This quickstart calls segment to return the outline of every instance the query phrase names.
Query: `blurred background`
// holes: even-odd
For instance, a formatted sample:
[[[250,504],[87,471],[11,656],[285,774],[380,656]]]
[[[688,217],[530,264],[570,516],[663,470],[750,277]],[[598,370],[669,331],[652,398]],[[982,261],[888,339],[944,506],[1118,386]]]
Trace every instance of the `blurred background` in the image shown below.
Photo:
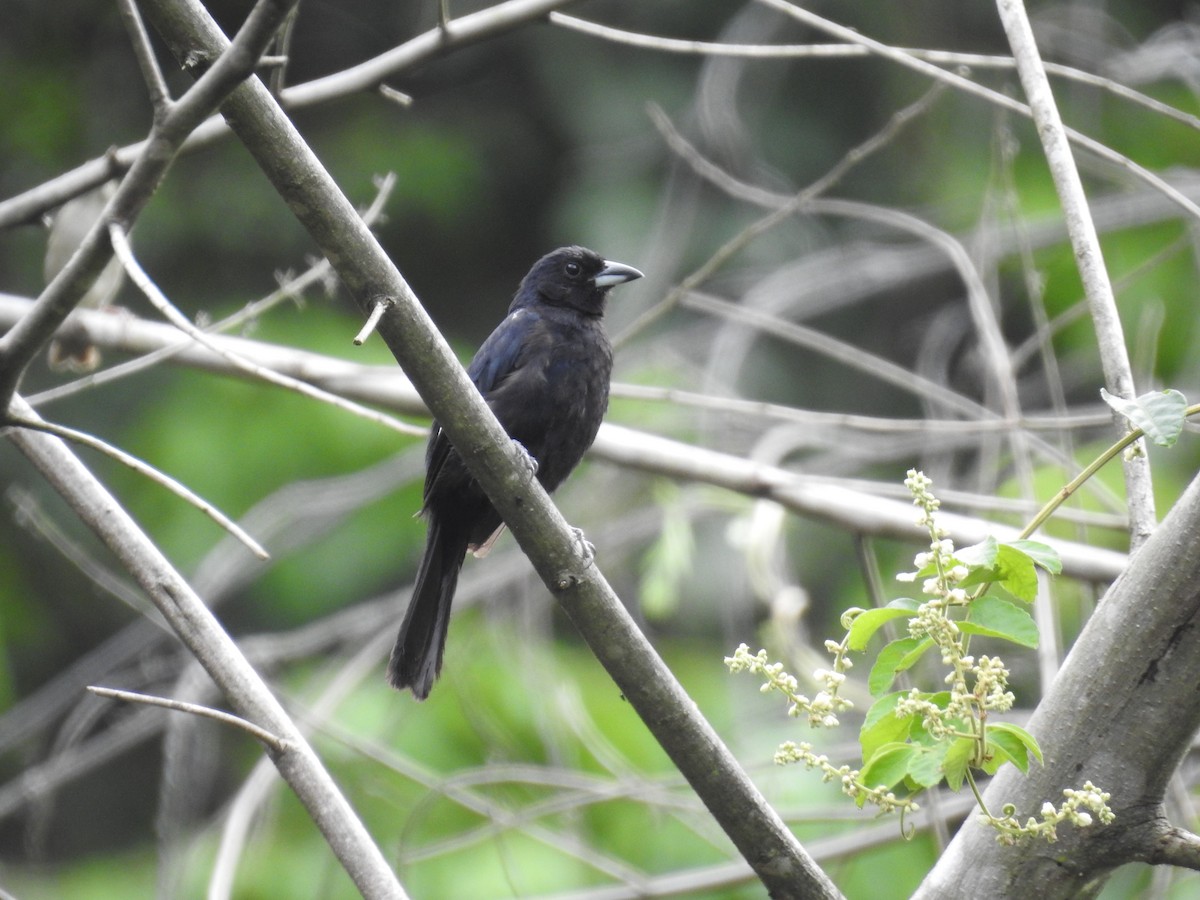
[[[1018,525],[1113,439],[1096,348],[1055,195],[1032,125],[1011,113],[882,59],[821,49],[759,59],[629,44],[541,18],[432,59],[387,80],[411,105],[360,92],[293,112],[297,126],[353,203],[368,206],[388,172],[396,179],[375,232],[464,361],[500,319],[521,276],[548,249],[575,242],[643,270],[647,277],[614,293],[607,322],[618,346],[611,423],[900,501],[905,470],[923,467],[951,510]],[[205,598],[295,713],[414,897],[636,897],[676,873],[681,897],[758,897],[762,890],[565,621],[509,537],[484,561],[467,560],[441,680],[423,705],[384,686],[383,661],[402,614],[425,529],[418,519],[424,443],[266,385],[167,363],[95,386],[37,363],[21,388],[46,418],[94,433],[164,470],[240,521],[273,553],[258,564],[189,506],[105,457],[79,452]],[[215,880],[236,897],[351,897],[354,890],[293,797],[257,770],[258,746],[212,723],[86,697],[90,683],[223,704],[110,558],[11,444],[1,444],[0,467],[0,888],[22,898],[201,897]],[[857,765],[856,721],[815,739],[747,676],[730,677],[721,660],[740,642],[766,647],[800,676],[814,668],[843,608],[887,601],[921,543],[853,531],[838,510],[802,517],[777,504],[596,452],[557,495],[564,514],[596,544],[599,565],[713,724],[848,897],[907,897],[966,810],[961,797],[943,797],[907,843],[893,820],[873,821],[810,772],[770,765],[780,740],[815,740],[833,759]],[[1199,198],[1200,22],[1191,3],[1078,1],[1029,3],[1043,57],[1101,80],[1057,72],[1053,83],[1066,122]],[[114,3],[5,0],[0,31],[0,201],[146,135],[151,107]],[[234,138],[181,155],[132,233],[139,260],[170,299],[195,320],[211,322],[240,311],[315,263],[313,244]],[[1197,397],[1196,222],[1126,169],[1078,155],[1120,307],[1139,392],[1170,386]],[[988,3],[850,1],[809,7],[891,46],[946,52],[936,63],[1020,99],[996,12]],[[301,2],[285,78],[290,85],[333,74],[436,28],[438,3]],[[564,4],[564,13],[638,35],[741,45],[827,45],[830,39],[755,1]],[[239,325],[237,335],[366,364],[395,366],[377,338],[354,349],[361,314],[328,278]],[[1121,472],[1110,465],[1049,535],[1125,551]],[[32,299],[44,287],[47,223],[38,217],[0,230],[0,292]],[[1047,587],[1042,628],[1052,656],[1067,647],[1104,585],[1063,577]],[[1161,517],[1200,465],[1200,446],[1187,435],[1172,451],[1150,451]],[[1104,896],[1194,896],[1196,877],[1122,870]],[[1033,707],[1052,659],[1006,650],[1020,707]],[[746,229],[814,183],[812,202],[750,234]],[[212,1],[207,8],[232,33],[250,4]],[[131,317],[158,318],[128,284],[114,301]],[[986,296],[968,298],[963,266],[977,274]],[[162,54],[176,97],[190,83]],[[1000,338],[1008,371],[982,348]],[[1002,404],[1008,386],[1019,400],[1018,422]],[[455,17],[490,5],[451,0]],[[1186,790],[1174,821],[1194,815]],[[105,348],[105,368],[129,358]]]

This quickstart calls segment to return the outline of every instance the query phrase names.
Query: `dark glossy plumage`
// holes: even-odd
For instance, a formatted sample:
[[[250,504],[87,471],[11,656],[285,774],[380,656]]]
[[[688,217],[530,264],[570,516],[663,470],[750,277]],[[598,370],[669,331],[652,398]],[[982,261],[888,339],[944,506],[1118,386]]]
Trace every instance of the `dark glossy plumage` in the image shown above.
[[[575,246],[558,249],[539,260],[523,279],[506,317],[478,350],[467,372],[503,427],[537,461],[537,478],[548,491],[554,491],[575,467],[595,438],[607,406],[613,354],[601,321],[610,287],[642,276],[636,269],[606,260],[589,250]],[[503,522],[435,421],[427,449],[427,466],[422,513],[428,521],[427,539],[413,594],[388,665],[388,681],[398,689],[409,688],[418,699],[426,698],[441,667],[451,603],[465,554],[470,550],[482,555]]]

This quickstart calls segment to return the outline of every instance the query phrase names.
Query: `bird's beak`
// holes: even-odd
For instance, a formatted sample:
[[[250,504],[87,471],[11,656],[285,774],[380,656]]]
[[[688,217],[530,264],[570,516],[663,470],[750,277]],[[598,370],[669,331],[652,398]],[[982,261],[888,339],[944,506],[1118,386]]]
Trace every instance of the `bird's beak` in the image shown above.
[[[595,286],[603,288],[634,280],[643,277],[643,273],[635,268],[618,262],[604,260],[604,266],[594,279]]]

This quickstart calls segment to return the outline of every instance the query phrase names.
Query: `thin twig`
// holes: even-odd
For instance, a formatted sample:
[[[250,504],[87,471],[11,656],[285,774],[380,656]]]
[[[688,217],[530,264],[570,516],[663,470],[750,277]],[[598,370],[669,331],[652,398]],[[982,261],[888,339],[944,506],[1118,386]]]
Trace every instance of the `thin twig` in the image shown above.
[[[276,290],[262,298],[247,304],[240,310],[204,328],[207,334],[216,334],[236,328],[247,322],[254,321],[284,301],[294,298],[298,300],[309,287],[325,282],[332,274],[333,268],[327,259],[321,258],[298,276],[284,279]],[[189,342],[177,342],[167,346],[158,348],[141,356],[27,397],[27,402],[36,407],[88,389],[133,375],[184,352],[192,346]],[[363,222],[372,227],[379,222],[397,180],[393,171],[375,179],[377,191],[372,201],[362,215]]]
[[[943,385],[925,378],[904,367],[826,334],[798,323],[790,322],[760,311],[690,290],[679,302],[683,307],[728,319],[766,332],[868,374],[874,378],[972,419],[999,419],[1011,422],[1014,418],[1000,416],[973,400]]]
[[[291,9],[277,33],[274,43],[274,48],[278,53],[269,61],[272,66],[270,80],[270,88],[272,93],[277,96],[281,94],[285,87],[288,64],[290,60],[291,47],[300,8],[298,4]],[[259,61],[264,64],[268,63],[268,57],[264,57]]]
[[[414,101],[412,96],[391,87],[385,84],[380,84],[378,90],[382,97],[404,108],[410,107]]]
[[[619,349],[633,337],[674,309],[685,296],[709,278],[735,255],[755,239],[792,215],[806,204],[835,185],[858,164],[891,142],[904,126],[926,111],[941,93],[941,89],[935,86],[915,102],[896,112],[879,132],[853,148],[827,172],[766,216],[752,223],[716,250],[707,261],[676,285],[660,303],[645,312],[612,341],[614,349]],[[653,103],[647,107],[648,115],[670,145],[679,153],[686,156],[690,145],[678,132],[663,111]]]
[[[7,424],[43,432],[86,446],[108,456],[165,488],[195,507],[238,540],[260,559],[265,560],[270,558],[268,553],[262,546],[231,519],[207,501],[173,478],[134,456],[90,434],[65,426],[36,419],[31,419],[17,415],[11,415],[6,418]]]
[[[909,53],[866,36],[855,30],[819,16],[786,0],[757,0],[760,2],[841,40],[866,47],[873,53],[994,104],[1015,112],[1026,118],[1032,118],[1033,114],[1029,106],[1001,93],[978,84],[959,74],[947,71]],[[1200,207],[1158,175],[1100,142],[1073,129],[1065,128],[1064,133],[1073,144],[1084,149],[1132,174],[1138,179],[1154,187],[1193,217],[1200,220]]]
[[[278,754],[288,753],[292,748],[289,742],[267,730],[239,716],[209,707],[178,700],[140,693],[90,685],[86,689],[97,696],[128,702],[154,706],[208,718],[243,730]]]
[[[357,346],[361,346],[375,329],[385,312],[392,306],[393,302],[391,298],[384,297],[377,301],[372,308],[371,312],[362,328],[352,341]]]
[[[836,59],[859,58],[871,55],[871,50],[865,46],[849,44],[741,44],[680,39],[629,31],[554,11],[549,14],[550,23],[605,40],[654,51],[679,54],[756,59]],[[1098,88],[1170,118],[1193,129],[1200,130],[1200,118],[1109,78],[1066,65],[1046,62],[1045,67],[1048,74]],[[1013,57],[910,47],[896,47],[900,51],[934,64],[958,67],[1014,70],[1016,64]]]
[[[428,429],[411,425],[393,417],[351,401],[295,378],[281,374],[252,362],[232,352],[213,340],[202,330],[189,321],[163,294],[140,266],[133,254],[123,228],[117,223],[111,223],[109,230],[115,253],[121,260],[131,280],[142,292],[156,309],[173,325],[210,350],[224,357],[235,367],[260,379],[330,405],[408,436],[425,437]]]
[[[170,112],[173,102],[148,34],[135,0],[118,0],[118,8],[129,32],[133,50],[147,88],[156,120],[164,117]]]
[[[702,393],[678,388],[616,382],[611,387],[611,396],[659,402],[750,417],[794,422],[817,427],[821,430],[838,429],[884,434],[924,433],[941,434],[991,435],[1016,428],[1059,433],[1065,430],[1096,429],[1112,422],[1107,408],[1093,413],[1065,410],[1052,416],[1025,415],[1016,420],[996,419],[965,419],[903,418],[832,412],[795,407],[759,400]],[[770,333],[788,337],[774,326],[795,324],[764,316],[763,327],[770,325]],[[736,307],[728,310],[729,317],[735,319],[743,310]],[[822,340],[830,336],[813,332],[813,340]]]
[[[1133,398],[1136,392],[1123,329],[1098,236],[1064,127],[1040,57],[1033,32],[1021,0],[998,0],[998,10],[1010,44],[1063,211],[1072,247],[1096,332],[1100,359],[1108,388],[1116,397]],[[1130,519],[1131,548],[1136,549],[1150,536],[1156,524],[1155,506],[1148,458],[1143,454],[1125,460],[1124,471]],[[1125,424],[1118,419],[1118,426],[1124,430]]]

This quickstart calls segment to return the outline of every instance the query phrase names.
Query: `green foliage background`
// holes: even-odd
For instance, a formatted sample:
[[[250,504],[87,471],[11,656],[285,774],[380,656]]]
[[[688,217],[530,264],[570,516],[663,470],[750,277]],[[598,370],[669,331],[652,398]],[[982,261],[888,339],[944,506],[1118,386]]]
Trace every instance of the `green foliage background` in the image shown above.
[[[367,624],[267,670],[284,697],[299,709],[311,704],[345,662],[374,639],[379,654],[315,742],[415,897],[532,896],[611,883],[624,870],[663,873],[727,861],[731,850],[507,541],[496,558],[466,564],[474,592],[452,626],[444,678],[426,705],[391,693],[381,682],[384,642],[398,622],[421,545],[419,441],[262,386],[166,366],[44,407],[43,415],[102,436],[178,478],[226,512],[239,517],[293,483],[339,479],[407,454],[407,475],[380,474],[380,492],[221,597],[220,617],[238,637],[295,634],[335,613],[363,609]],[[610,44],[540,22],[457,52],[392,80],[416,100],[408,109],[365,95],[295,114],[298,126],[351,199],[366,205],[382,172],[399,177],[378,235],[464,360],[500,317],[521,274],[548,248],[579,241],[648,274],[613,299],[610,327],[618,335],[760,212],[695,179],[652,126],[645,107],[655,103],[712,159],[739,179],[788,194],[813,181],[929,87],[922,78],[875,59],[725,62]],[[865,598],[852,535],[788,516],[777,567],[808,594],[803,620],[767,608],[737,540],[754,513],[751,499],[589,462],[560,493],[565,514],[598,545],[599,562],[699,704],[806,842],[872,826],[811,775],[768,767],[774,745],[796,731],[751,685],[729,679],[719,660],[742,639],[796,654],[835,630],[838,611]],[[50,722],[8,739],[0,756],[0,886],[21,898],[147,896],[169,870],[168,896],[202,896],[226,807],[259,755],[245,738],[197,727],[193,752],[172,760],[156,734],[54,791],[21,800],[21,773],[119,723],[130,711],[81,702]],[[1000,225],[1028,228],[1048,316],[1069,315],[1081,300],[1072,254],[1056,225],[1059,209],[1031,126],[950,91],[882,151],[849,173],[834,195],[909,211],[959,236],[985,258]],[[9,2],[0,50],[0,196],[10,197],[146,132],[150,108],[112,4]],[[737,303],[787,265],[827,255],[823,298],[790,311],[798,321],[910,368],[922,366],[965,394],[985,396],[956,278],[942,266],[854,296],[861,251],[919,251],[911,237],[860,221],[800,214],[751,244],[701,289]],[[140,260],[168,296],[191,316],[225,316],[276,287],[275,273],[302,269],[314,247],[240,147],[230,139],[181,158],[133,233]],[[141,618],[82,573],[70,557],[108,560],[13,448],[0,447],[0,710],[18,710],[71,664]],[[919,398],[777,338],[759,336],[732,372],[722,371],[716,321],[682,308],[620,348],[617,380],[731,395],[826,412],[916,417],[931,411]],[[1194,224],[1170,212],[1102,230],[1140,386],[1197,390]],[[984,442],[886,441],[813,426],[781,437],[780,464],[810,473],[894,483],[919,462],[961,488],[1020,496],[1009,461]],[[294,800],[277,790],[254,827],[236,879],[236,897],[351,897],[352,889]],[[342,69],[433,26],[436,3],[302,3],[288,77],[292,84]],[[1177,3],[1114,2],[1104,5],[1031,3],[1046,56],[1095,70],[1182,19]],[[608,1],[575,5],[569,12],[636,31],[705,40],[823,42],[750,3]],[[863,2],[833,4],[822,12],[894,45],[1004,54],[1003,35],[989,4]],[[1197,131],[1092,88],[1057,81],[1067,121],[1147,166],[1188,175],[1200,159]],[[174,562],[189,575],[211,554],[221,535],[195,511],[106,459],[85,457]],[[249,337],[365,362],[391,363],[380,346],[350,347],[360,319],[338,289],[283,306],[250,328]],[[748,456],[782,425],[617,395],[610,420]],[[825,863],[849,897],[906,897],[937,856],[934,837],[892,838]],[[1066,400],[1077,410],[1098,412],[1100,377],[1090,324],[1082,316],[1053,338]],[[32,223],[0,233],[0,291],[31,297],[40,292],[44,228]],[[1006,252],[988,278],[1010,348],[1034,334],[1019,256]],[[177,820],[170,866],[155,854],[155,798],[162,772],[199,771]],[[107,674],[105,683],[171,691],[182,660],[162,642]],[[1187,436],[1169,454],[1151,450],[1162,513],[1200,465],[1200,447]],[[1075,634],[1096,592],[1064,581],[1057,596],[1065,636]],[[1127,178],[1090,164],[1084,170],[1098,206],[1136,191]],[[1160,78],[1138,88],[1191,114],[1200,111],[1189,84]],[[1028,411],[1048,410],[1047,381],[1030,352],[1019,382]],[[1081,465],[1110,441],[1109,429],[1077,431],[1067,452]],[[1049,533],[1123,548],[1121,532],[1053,525]],[[883,572],[905,569],[912,547],[876,544]],[[1039,498],[1061,486],[1067,467],[1040,465],[1034,475]],[[64,379],[39,364],[21,389],[32,396]],[[689,897],[757,897],[762,889],[746,881]],[[1106,896],[1129,896],[1148,876],[1122,871]],[[209,8],[231,30],[247,4],[215,1]],[[978,70],[978,80],[1020,93],[1010,72]],[[1036,690],[1032,660],[1015,657],[1014,680]],[[119,301],[139,317],[154,315],[128,286]],[[66,555],[46,535],[54,530],[77,547]],[[1116,468],[1100,476],[1120,496]],[[457,15],[485,4],[451,3]],[[473,809],[451,794],[470,789]],[[1092,494],[1084,506],[1112,511]]]

